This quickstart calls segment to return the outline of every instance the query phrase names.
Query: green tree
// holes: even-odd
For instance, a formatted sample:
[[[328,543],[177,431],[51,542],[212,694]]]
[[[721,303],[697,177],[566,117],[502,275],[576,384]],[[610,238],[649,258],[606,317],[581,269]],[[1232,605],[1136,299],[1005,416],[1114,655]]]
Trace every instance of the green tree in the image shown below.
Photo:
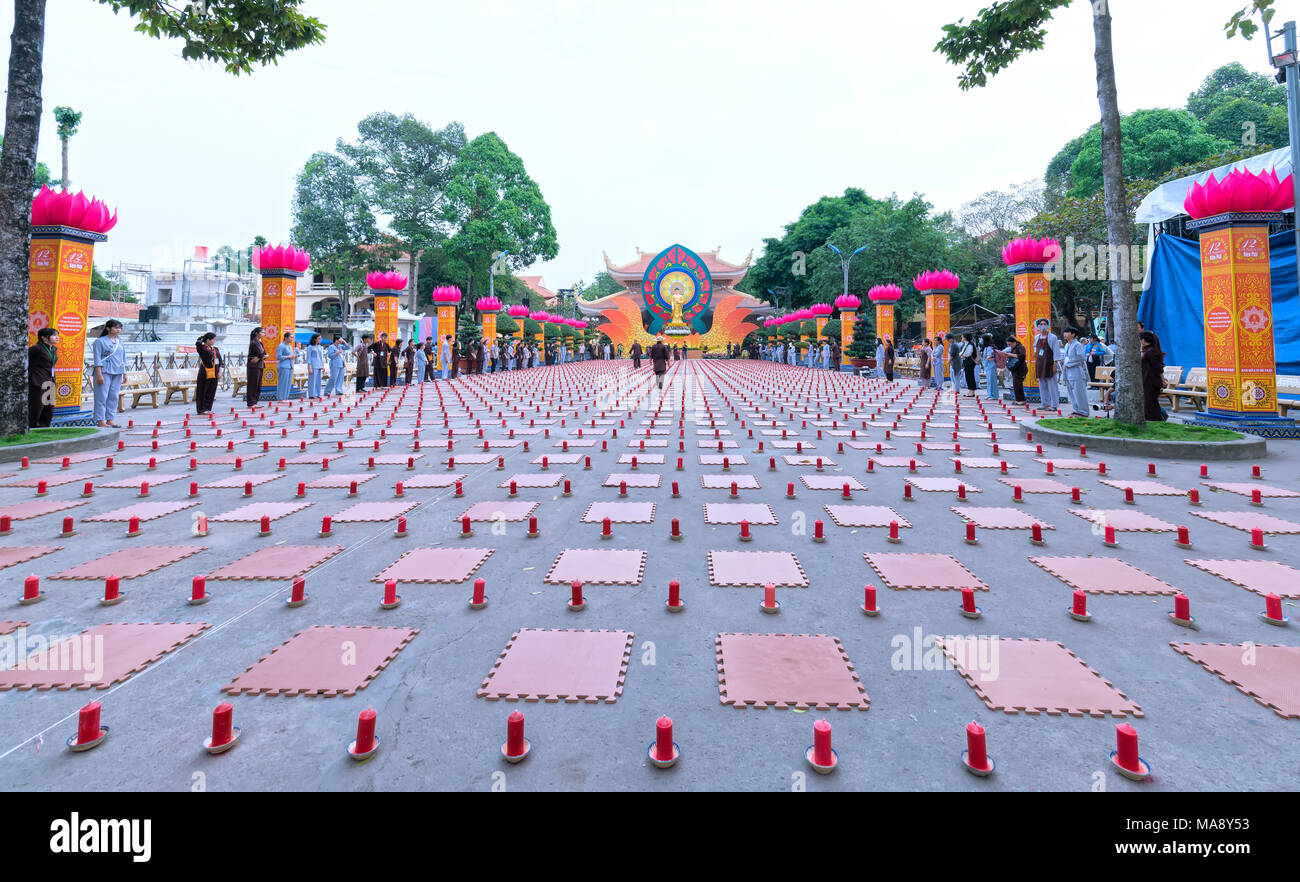
[[[1232,62],[1218,68],[1208,75],[1198,89],[1189,95],[1186,106],[1189,111],[1203,121],[1222,106],[1238,99],[1250,100],[1265,106],[1286,109],[1286,89],[1265,75],[1249,71],[1240,62]]]
[[[963,67],[958,83],[963,90],[985,85],[989,75],[995,75],[1025,53],[1043,48],[1047,23],[1057,9],[1070,5],[1071,0],[1000,0],[981,10],[969,25],[963,20],[943,26],[944,36],[935,48],[951,62]],[[1132,251],[1125,193],[1123,145],[1112,46],[1109,2],[1091,3],[1093,21],[1097,91],[1101,115],[1099,146],[1109,244],[1127,253]],[[1110,282],[1116,310],[1118,339],[1125,341],[1116,360],[1116,419],[1137,426],[1145,425],[1138,347],[1132,343],[1136,338],[1136,304],[1130,284],[1116,278]]]
[[[104,301],[113,300],[115,295],[120,301],[133,303],[137,302],[135,297],[129,292],[129,288],[125,283],[111,281],[100,273],[97,266],[92,266],[92,276],[90,290],[90,299]]]
[[[1123,176],[1153,179],[1159,177],[1172,168],[1229,149],[1240,137],[1227,140],[1208,134],[1204,124],[1188,111],[1157,108],[1137,111],[1122,118],[1120,125],[1123,143]],[[1097,124],[1083,136],[1082,146],[1069,171],[1071,196],[1084,197],[1103,189],[1102,168],[1101,127]]]
[[[293,206],[292,239],[312,255],[313,269],[331,277],[334,288],[339,292],[339,311],[345,327],[350,308],[350,297],[365,288],[365,273],[388,268],[382,250],[372,247],[379,237],[376,219],[360,189],[355,168],[345,159],[332,152],[316,152],[307,162],[297,177]]]
[[[15,0],[4,130],[5,145],[0,163],[0,327],[0,436],[25,432],[27,427],[26,378],[28,261],[32,186],[38,173],[36,160],[42,105],[42,75],[47,0]],[[155,38],[181,39],[183,59],[216,61],[232,74],[251,72],[254,65],[273,63],[287,52],[323,41],[325,28],[317,19],[300,13],[301,0],[206,0],[204,4],[137,0],[99,0],[117,12],[125,11],[137,20],[136,30]]]
[[[442,217],[457,230],[444,246],[458,277],[467,279],[465,293],[472,303],[476,279],[480,292],[485,292],[488,269],[524,268],[539,260],[553,259],[558,253],[558,244],[549,206],[537,185],[526,172],[523,162],[494,132],[488,132],[467,143],[450,170]]]
[[[437,132],[410,114],[400,116],[384,112],[370,115],[358,124],[359,138],[355,144],[348,144],[339,139],[338,152],[354,165],[360,187],[372,209],[388,217],[391,235],[411,257],[411,279],[408,308],[414,311],[418,304],[420,265],[426,251],[440,244],[446,237],[445,202],[452,166],[466,142],[463,125],[453,121]]]
[[[59,106],[54,108],[54,114],[57,124],[57,133],[61,143],[62,159],[62,173],[61,186],[66,192],[70,187],[68,154],[69,154],[69,140],[76,134],[82,118],[82,113],[78,112],[67,106]]]
[[[599,299],[624,290],[624,286],[613,278],[607,271],[600,271],[595,276],[591,284],[580,288],[579,298],[589,301]]]
[[[1289,145],[1288,115],[1285,107],[1270,106],[1248,98],[1236,98],[1219,106],[1209,114],[1204,123],[1207,133],[1228,143],[1236,143],[1246,146],[1271,146],[1275,148]]]

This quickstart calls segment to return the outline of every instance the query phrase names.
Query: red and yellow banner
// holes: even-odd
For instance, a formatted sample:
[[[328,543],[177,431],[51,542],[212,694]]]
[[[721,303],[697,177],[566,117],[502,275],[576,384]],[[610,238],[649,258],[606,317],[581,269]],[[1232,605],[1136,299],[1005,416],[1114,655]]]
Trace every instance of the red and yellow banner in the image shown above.
[[[1025,271],[1014,274],[1015,306],[1015,335],[1020,342],[1025,345],[1027,351],[1032,349],[1032,338],[1034,325],[1040,319],[1051,319],[1050,294],[1050,280],[1044,271],[1038,271]],[[1037,387],[1038,383],[1033,370],[1029,370],[1023,384],[1025,388]]]
[[[278,382],[277,348],[285,333],[291,333],[295,330],[296,310],[296,292],[297,280],[301,274],[286,270],[266,270],[261,275],[261,319],[263,334],[263,344],[267,353],[262,382],[263,397],[274,398]],[[296,348],[296,343],[291,337],[290,344]]]
[[[1242,225],[1201,232],[1200,243],[1208,397],[1207,407],[1241,416],[1277,415],[1278,410],[1267,225]]]
[[[497,313],[487,313],[482,316],[482,334],[485,345],[490,344],[497,336]]]
[[[375,341],[379,340],[381,334],[387,334],[389,345],[397,345],[399,341],[398,319],[399,305],[399,295],[394,291],[381,291],[377,290],[373,292],[373,307],[375,326]]]
[[[437,338],[435,350],[438,361],[437,368],[443,368],[441,353],[443,343],[449,334],[454,342],[456,338],[456,307],[452,305],[440,305],[437,311]]]
[[[892,339],[894,335],[894,304],[890,303],[876,303],[876,333],[878,338],[883,339],[887,337]]]
[[[829,321],[829,316],[823,315],[818,315],[815,320],[816,336],[819,341],[821,339],[824,326]]]
[[[54,371],[54,418],[81,413],[82,387],[90,286],[93,262],[94,241],[68,235],[51,235],[31,240],[29,256],[30,283],[28,340],[30,346],[36,343],[37,333],[41,328],[53,326],[58,329],[57,362]]]
[[[933,340],[940,334],[947,336],[950,329],[950,307],[951,291],[947,290],[925,292],[926,336]]]
[[[840,315],[841,327],[841,351],[845,359],[848,359],[847,352],[849,347],[853,341],[853,331],[856,318],[856,313],[851,311],[841,311]]]

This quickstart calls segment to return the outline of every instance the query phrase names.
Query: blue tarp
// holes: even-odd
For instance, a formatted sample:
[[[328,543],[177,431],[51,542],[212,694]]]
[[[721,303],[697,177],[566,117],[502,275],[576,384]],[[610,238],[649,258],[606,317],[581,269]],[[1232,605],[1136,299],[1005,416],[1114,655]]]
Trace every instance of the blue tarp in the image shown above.
[[[295,329],[294,334],[295,342],[299,344],[305,344],[309,342],[311,338],[316,332],[311,330],[299,330]]]
[[[1204,335],[1199,243],[1164,234],[1158,237],[1149,267],[1150,285],[1141,297],[1137,319],[1158,335],[1165,354],[1165,364],[1188,368],[1205,366]],[[1270,255],[1275,353],[1277,374],[1300,375],[1300,292],[1297,287],[1297,273],[1295,233],[1288,231],[1270,236]]]

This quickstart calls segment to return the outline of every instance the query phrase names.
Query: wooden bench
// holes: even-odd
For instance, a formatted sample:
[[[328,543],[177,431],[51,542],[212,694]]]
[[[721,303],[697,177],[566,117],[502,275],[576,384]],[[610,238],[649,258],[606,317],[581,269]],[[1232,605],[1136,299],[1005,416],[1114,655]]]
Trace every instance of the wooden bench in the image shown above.
[[[1286,417],[1290,409],[1300,409],[1300,376],[1286,375],[1277,375],[1277,383],[1278,403],[1280,415]],[[1296,398],[1286,399],[1281,398],[1283,394],[1297,396]]]
[[[1096,373],[1096,379],[1089,383],[1089,388],[1095,388],[1105,390],[1113,388],[1114,382],[1114,366],[1098,366]]]
[[[159,374],[160,382],[165,388],[164,405],[169,404],[173,395],[181,394],[183,403],[189,404],[191,393],[196,392],[197,382],[197,367],[194,372],[176,369],[168,369],[160,370]]]
[[[125,410],[124,401],[127,396],[131,396],[132,401],[131,408],[136,409],[142,399],[149,397],[153,408],[159,408],[158,395],[166,391],[163,387],[155,386],[146,371],[128,371],[124,377],[119,391],[118,412]]]
[[[1203,407],[1208,397],[1207,374],[1205,368],[1193,368],[1188,371],[1186,379],[1181,382],[1170,381],[1169,387],[1164,390],[1163,394],[1170,399],[1174,412],[1180,411],[1180,401],[1185,400],[1190,401],[1194,409],[1199,409]]]

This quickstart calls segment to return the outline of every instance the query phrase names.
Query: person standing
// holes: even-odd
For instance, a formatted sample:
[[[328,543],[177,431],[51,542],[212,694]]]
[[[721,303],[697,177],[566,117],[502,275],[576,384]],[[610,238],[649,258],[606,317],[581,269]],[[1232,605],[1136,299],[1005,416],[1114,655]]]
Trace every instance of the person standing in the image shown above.
[[[1013,334],[1009,339],[1008,345],[1003,351],[1007,356],[1006,366],[1012,380],[1013,397],[1018,404],[1027,404],[1023,384],[1028,372],[1028,354],[1026,348]]]
[[[949,363],[950,380],[953,386],[955,395],[960,394],[963,386],[964,366],[962,361],[960,339],[955,335],[950,334],[947,339],[947,351]]]
[[[895,351],[893,346],[892,339],[886,338],[884,342],[884,357],[883,355],[885,377],[887,381],[892,382],[894,378]]]
[[[262,327],[257,327],[250,332],[250,339],[246,363],[246,375],[245,398],[246,404],[250,409],[254,409],[260,400],[267,353],[262,339],[263,335]]]
[[[1054,409],[1059,406],[1059,397],[1057,359],[1058,340],[1050,331],[1050,324],[1046,319],[1040,319],[1035,325],[1036,333],[1034,345],[1035,374],[1038,381],[1041,401],[1044,407]]]
[[[932,378],[931,356],[931,340],[927,338],[923,342],[918,354],[919,360],[919,377],[923,388],[930,386]]]
[[[932,384],[936,390],[942,392],[944,384],[944,353],[945,349],[942,335],[936,335],[931,352],[931,368]]]
[[[875,369],[876,378],[884,378],[885,375],[884,370],[885,349],[883,340],[878,338],[876,349],[876,371]]]
[[[1153,332],[1144,330],[1139,335],[1141,346],[1141,365],[1145,418],[1149,421],[1166,421],[1167,414],[1158,401],[1164,386],[1164,355],[1160,347],[1158,338]]]
[[[277,367],[277,401],[290,401],[292,394],[292,389],[294,349],[292,344],[293,332],[285,332],[280,343],[278,344],[276,353]]]
[[[195,415],[211,414],[219,382],[220,373],[223,366],[222,356],[215,344],[216,334],[208,331],[195,342],[199,361],[196,380],[195,407]]]
[[[657,389],[663,390],[664,376],[667,370],[669,355],[669,351],[664,342],[663,337],[659,336],[651,347],[648,355],[653,364],[653,370],[656,376]]]
[[[110,319],[104,324],[104,330],[92,346],[94,365],[94,415],[99,427],[120,428],[114,421],[118,404],[120,387],[126,371],[125,349],[119,338],[122,327],[121,321]],[[260,334],[259,328],[253,334]]]
[[[998,381],[999,371],[997,353],[992,336],[986,334],[981,341],[981,355],[985,376],[986,398],[991,401],[996,400],[1000,397]]]
[[[1063,352],[1063,367],[1068,399],[1072,409],[1072,417],[1089,417],[1087,385],[1088,381],[1086,349],[1078,338],[1078,330],[1071,326],[1063,330],[1065,341]]]
[[[451,339],[451,350],[450,354],[451,360],[451,378],[456,380],[460,371],[461,349],[458,339],[453,336]]]
[[[965,386],[968,391],[964,394],[972,398],[976,396],[976,356],[973,338],[968,331],[961,336],[960,352]]]
[[[320,399],[322,391],[322,378],[324,363],[323,353],[320,344],[321,335],[314,332],[304,350],[304,358],[308,368],[307,400]]]
[[[413,339],[412,344],[414,351],[413,363],[414,367],[414,376],[417,383],[425,383],[428,370],[428,348],[427,344],[416,345],[417,340]]]
[[[837,373],[841,371],[842,361],[842,354],[840,345],[838,340],[831,340],[831,368],[833,372]]]
[[[367,333],[362,335],[361,342],[352,350],[356,360],[355,391],[360,394],[364,389],[369,375],[371,342],[373,338],[371,334]]]
[[[630,352],[633,363],[634,370],[639,369],[641,365],[641,360],[643,351],[640,343],[637,341],[632,344],[630,348]]]
[[[336,395],[341,396],[345,374],[345,355],[348,349],[340,334],[336,334],[331,345],[326,350],[330,372],[330,379],[325,395]]]
[[[401,341],[400,336],[388,345],[387,359],[387,386],[396,386],[399,373],[399,368],[398,364],[401,346]]]
[[[404,361],[404,381],[407,386],[412,384],[415,369],[416,357],[416,339],[411,337],[403,353]]]
[[[37,342],[28,349],[28,366],[29,428],[49,427],[52,419],[55,396],[54,369],[57,362],[57,348],[59,336],[57,329],[52,327],[44,327],[37,332]]]
[[[391,347],[388,342],[387,333],[380,333],[378,340],[369,345],[369,357],[371,361],[371,370],[373,378],[373,387],[377,389],[388,386],[388,358]]]
[[[435,373],[437,360],[435,343],[433,336],[428,336],[425,340],[423,348],[425,357],[425,367],[423,375],[423,382],[428,382],[433,381],[437,378]]]
[[[445,381],[450,378],[452,351],[451,335],[444,335],[439,351],[441,379]]]

